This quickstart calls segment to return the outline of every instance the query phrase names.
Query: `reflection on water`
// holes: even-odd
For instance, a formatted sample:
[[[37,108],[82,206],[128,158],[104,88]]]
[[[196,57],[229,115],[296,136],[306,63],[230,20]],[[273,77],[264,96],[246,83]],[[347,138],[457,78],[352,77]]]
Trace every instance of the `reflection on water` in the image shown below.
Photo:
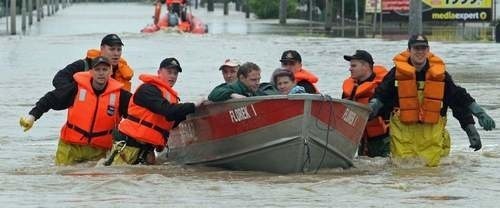
[[[424,168],[417,166],[397,166],[385,158],[359,158],[354,161],[355,168],[322,170],[315,174],[280,175],[248,171],[230,171],[213,168],[167,164],[152,166],[103,167],[96,162],[67,167],[56,167],[53,162],[59,131],[66,115],[66,111],[51,111],[45,114],[28,133],[23,133],[18,124],[19,117],[27,113],[35,101],[51,88],[51,79],[57,70],[83,56],[88,48],[97,47],[101,38],[107,33],[117,32],[125,43],[124,56],[136,72],[132,87],[138,86],[137,74],[154,72],[164,56],[176,56],[184,68],[176,85],[183,101],[191,101],[207,95],[212,88],[223,81],[217,67],[228,57],[257,63],[263,69],[261,81],[268,81],[273,69],[279,66],[279,57],[284,50],[296,49],[301,53],[304,66],[315,72],[320,78],[318,89],[334,97],[340,97],[342,80],[348,75],[347,64],[341,56],[352,53],[357,49],[366,49],[372,53],[376,62],[390,66],[394,55],[406,48],[406,41],[394,40],[358,39],[275,35],[260,32],[278,27],[261,20],[245,20],[243,14],[233,12],[225,18],[220,11],[208,14],[203,10],[194,11],[211,27],[211,35],[197,35],[172,33],[140,34],[139,30],[150,21],[152,6],[132,3],[76,4],[34,26],[27,36],[0,36],[0,68],[4,74],[0,79],[0,160],[0,201],[4,207],[105,207],[162,207],[166,206],[185,207],[353,207],[496,207],[496,198],[500,191],[498,130],[487,132],[480,130],[483,142],[483,150],[473,153],[468,147],[468,139],[456,121],[450,117],[448,128],[453,138],[451,156],[443,160],[443,165],[436,168]],[[442,57],[448,63],[447,68],[457,82],[468,90],[493,118],[500,118],[500,96],[498,82],[500,48],[490,43],[451,43],[431,41],[431,50]]]

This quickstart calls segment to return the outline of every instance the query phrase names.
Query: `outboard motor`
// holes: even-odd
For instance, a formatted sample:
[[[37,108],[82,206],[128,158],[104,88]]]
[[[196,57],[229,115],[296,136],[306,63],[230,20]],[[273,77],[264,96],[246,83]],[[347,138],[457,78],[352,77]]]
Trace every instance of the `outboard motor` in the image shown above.
[[[177,26],[179,24],[179,20],[176,14],[174,13],[168,13],[168,26]]]

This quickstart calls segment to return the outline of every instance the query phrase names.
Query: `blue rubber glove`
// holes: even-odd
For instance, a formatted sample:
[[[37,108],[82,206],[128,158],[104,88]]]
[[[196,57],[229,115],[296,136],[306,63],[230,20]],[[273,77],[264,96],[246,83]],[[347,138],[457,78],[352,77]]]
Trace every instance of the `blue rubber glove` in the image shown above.
[[[474,116],[478,119],[479,123],[480,126],[487,131],[491,130],[495,128],[495,121],[486,113],[484,109],[479,106],[476,102],[474,102],[467,108],[469,108]]]
[[[469,147],[473,149],[476,151],[480,149],[481,149],[482,146],[480,136],[477,130],[474,125],[475,124],[468,124],[464,129],[464,130],[467,134],[469,139],[470,145]]]
[[[374,118],[378,115],[379,110],[383,107],[383,103],[379,100],[375,98],[374,98],[370,100],[369,105],[371,112],[369,116],[369,120],[373,119]]]

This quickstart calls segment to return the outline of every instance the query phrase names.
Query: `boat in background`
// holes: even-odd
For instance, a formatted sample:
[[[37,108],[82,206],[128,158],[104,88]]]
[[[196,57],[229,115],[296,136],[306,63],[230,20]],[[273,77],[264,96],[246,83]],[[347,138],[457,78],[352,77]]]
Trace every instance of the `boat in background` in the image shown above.
[[[155,5],[155,10],[153,18],[154,19],[153,24],[148,25],[140,31],[146,33],[151,33],[156,32],[160,30],[164,30],[194,33],[197,34],[203,34],[208,32],[208,26],[205,24],[198,18],[192,15],[192,14],[187,8],[186,1],[178,0],[166,0],[167,9],[164,14],[161,14],[161,8],[162,2],[157,1]]]
[[[353,160],[369,116],[369,107],[347,100],[333,99],[328,96],[307,94],[263,96],[234,99],[228,101],[203,105],[171,132],[168,144],[168,150],[159,153],[158,161],[170,161],[187,165],[201,165],[212,166],[236,170],[245,170],[262,171],[282,174],[314,171],[323,168],[348,168],[353,166]]]

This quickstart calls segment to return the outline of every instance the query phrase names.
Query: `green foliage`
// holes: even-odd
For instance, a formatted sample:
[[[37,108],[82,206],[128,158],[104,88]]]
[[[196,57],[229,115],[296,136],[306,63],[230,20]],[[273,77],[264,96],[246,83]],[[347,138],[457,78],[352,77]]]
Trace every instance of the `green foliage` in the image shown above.
[[[251,10],[257,17],[261,19],[265,19],[278,18],[279,16],[279,8],[280,0],[250,0],[249,3]],[[297,12],[298,0],[288,0],[287,9],[287,17],[295,17],[297,16]]]

